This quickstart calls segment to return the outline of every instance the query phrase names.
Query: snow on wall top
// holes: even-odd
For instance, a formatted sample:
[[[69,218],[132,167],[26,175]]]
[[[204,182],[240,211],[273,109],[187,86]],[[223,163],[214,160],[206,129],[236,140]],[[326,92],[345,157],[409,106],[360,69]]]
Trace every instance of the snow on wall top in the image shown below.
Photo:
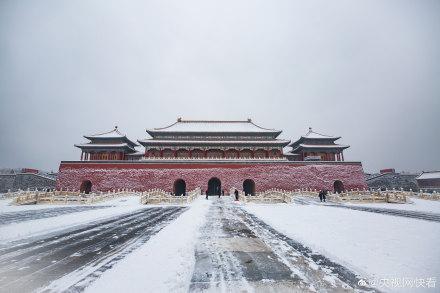
[[[425,179],[440,179],[440,171],[433,171],[431,172],[424,172],[417,177],[416,180]]]
[[[189,133],[207,132],[222,133],[280,133],[282,132],[279,130],[263,128],[253,123],[251,119],[249,119],[246,121],[225,121],[203,120],[183,120],[179,118],[176,122],[166,127],[161,128],[147,129],[147,132],[151,133],[162,132],[172,133],[176,132]]]

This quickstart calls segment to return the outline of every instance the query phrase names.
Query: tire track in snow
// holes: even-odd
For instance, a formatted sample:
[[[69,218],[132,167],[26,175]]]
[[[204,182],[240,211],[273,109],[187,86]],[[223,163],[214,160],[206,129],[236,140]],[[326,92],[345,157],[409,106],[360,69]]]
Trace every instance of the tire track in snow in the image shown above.
[[[111,206],[77,206],[75,207],[67,207],[51,208],[32,210],[23,211],[15,212],[9,212],[0,214],[0,225],[4,225],[21,222],[39,219],[54,217],[67,214],[78,212],[100,209],[107,208]]]
[[[311,250],[279,233],[256,217],[246,212],[226,199],[219,199],[211,206],[206,220],[206,224],[201,232],[195,254],[196,263],[189,291],[201,292],[206,291],[219,291],[223,292],[238,291],[290,292],[295,291],[313,291],[317,290],[346,292],[359,291],[376,291],[373,289],[360,286],[357,283],[360,279],[348,269],[329,260],[323,256],[312,252]]]
[[[135,247],[138,242],[146,241],[168,223],[184,211],[184,207],[169,207],[165,208],[149,208],[129,214],[98,222],[55,235],[50,235],[46,239],[41,237],[30,243],[17,244],[12,249],[3,248],[2,255],[0,259],[0,292],[28,292],[39,288],[43,290],[52,282],[64,276],[68,279],[70,273],[74,272],[75,277],[69,280],[76,282],[80,281],[99,270],[105,270],[106,265],[118,260],[118,255]],[[82,285],[85,286],[94,280],[90,278]],[[51,290],[60,291],[60,287],[54,286]],[[67,284],[63,282],[63,287]]]

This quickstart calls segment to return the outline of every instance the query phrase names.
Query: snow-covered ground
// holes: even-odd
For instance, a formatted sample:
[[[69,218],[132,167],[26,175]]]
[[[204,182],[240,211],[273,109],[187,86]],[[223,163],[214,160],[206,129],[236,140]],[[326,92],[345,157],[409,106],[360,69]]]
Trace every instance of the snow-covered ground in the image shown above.
[[[56,217],[50,217],[6,225],[0,225],[0,242],[10,241],[34,236],[45,233],[51,233],[94,221],[134,211],[146,207],[139,204],[139,197],[133,196],[128,197],[119,198],[108,201],[95,204],[91,206],[110,206],[107,208],[97,209],[67,214]],[[46,209],[50,208],[55,209],[62,207],[78,207],[78,205],[30,205],[18,206],[10,205],[11,199],[0,200],[1,209],[0,214],[6,213],[29,211]]]
[[[268,205],[249,204],[244,208],[289,237],[300,241],[306,245],[360,273],[373,281],[384,279],[400,278],[419,279],[435,278],[440,281],[440,224],[427,221],[366,212],[315,205],[282,204]],[[410,209],[422,211],[436,211],[438,203],[418,200],[412,205],[399,205],[381,204],[380,207]],[[390,290],[390,288],[378,288],[382,290]],[[413,291],[414,287],[406,289]],[[398,292],[403,288],[396,288]],[[371,206],[378,207],[377,203]]]
[[[86,292],[187,292],[189,287],[195,261],[195,245],[197,240],[199,229],[205,220],[205,216],[212,201],[207,201],[200,197],[192,204],[191,209],[183,214],[172,223],[166,227],[143,246],[115,265],[114,268],[107,272],[99,279],[87,288]]]
[[[100,292],[185,292],[213,285],[212,276],[230,276],[219,278],[230,285],[215,284],[214,290],[230,289],[238,278],[250,292],[268,282],[278,282],[272,275],[271,280],[261,279],[266,270],[284,272],[284,284],[294,287],[305,284],[311,288],[325,288],[336,282],[353,288],[357,277],[376,282],[376,288],[382,291],[410,291],[435,292],[435,289],[415,288],[408,285],[403,288],[378,285],[381,280],[398,280],[404,278],[410,281],[440,279],[440,223],[438,222],[350,209],[330,207],[310,199],[299,200],[297,204],[246,204],[230,201],[229,196],[222,199],[200,197],[183,209],[164,208],[169,206],[140,205],[138,197],[132,196],[91,205],[94,209],[84,210],[78,205],[45,205],[13,206],[10,199],[0,199],[0,290],[4,281],[20,277],[32,283],[31,272],[42,267],[50,277],[49,265],[56,254],[66,254],[65,260],[58,258],[53,265],[59,275],[47,281],[50,290],[59,291],[69,288],[77,291]],[[412,199],[412,204],[346,204],[356,206],[440,214],[440,202]],[[71,257],[76,257],[77,270],[69,271]],[[9,219],[15,215],[27,215],[22,221],[14,222]],[[16,270],[20,261],[27,263],[23,268],[27,275]],[[321,274],[328,283],[322,283],[315,278]],[[49,215],[45,218],[31,217],[37,213]],[[266,263],[261,255],[266,255],[271,261]],[[16,253],[23,256],[22,260],[14,258]],[[254,247],[246,247],[244,243],[253,243]],[[205,272],[208,281],[203,285]],[[62,211],[59,215],[49,211]],[[35,257],[30,251],[36,251]]]

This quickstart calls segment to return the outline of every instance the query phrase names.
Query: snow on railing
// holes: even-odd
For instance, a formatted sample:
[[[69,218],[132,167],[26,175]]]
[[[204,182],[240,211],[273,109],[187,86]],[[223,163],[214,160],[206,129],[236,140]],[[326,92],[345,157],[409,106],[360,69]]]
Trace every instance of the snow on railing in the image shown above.
[[[239,191],[239,201],[247,203],[247,202],[268,203],[291,203],[294,193],[293,191],[289,191],[280,189],[273,188],[275,189],[270,189],[263,192],[259,192],[254,195],[245,195],[244,191]],[[234,197],[235,188],[230,189],[230,195]]]
[[[14,203],[19,205],[34,204],[90,204],[120,197],[124,196],[139,195],[139,193],[133,190],[125,189],[120,189],[116,191],[116,190],[104,192],[96,192],[88,194],[82,193],[78,191],[60,190],[53,190],[48,192],[44,191],[28,191],[24,192],[20,195],[16,196]]]
[[[407,197],[412,195],[408,192],[401,190],[387,190],[383,191],[379,190],[367,190],[353,189],[355,190],[344,191],[340,193],[328,193],[326,197],[327,197],[327,201],[342,202],[376,202],[399,203],[404,203],[407,201]],[[314,197],[318,197],[319,191],[317,190],[307,189],[309,190],[300,190],[295,193],[303,196]]]
[[[403,203],[407,202],[407,197],[413,197],[432,200],[440,200],[440,197],[438,193],[428,193],[397,190],[387,190],[383,191],[379,190],[365,190],[353,189],[355,190],[344,191],[341,193],[327,193],[327,201],[340,202],[375,202],[398,203]],[[309,197],[318,198],[319,190],[315,189],[298,189],[292,191],[274,188],[262,192],[258,192],[253,195],[245,195],[243,191],[239,191],[239,201],[245,202],[268,203],[289,203],[293,201],[295,197]],[[230,189],[230,195],[235,198],[234,192],[235,188]]]
[[[155,188],[157,189],[151,189],[147,191],[141,193],[140,200],[141,204],[184,204],[192,202],[196,198],[201,194],[201,189],[197,188],[189,192],[184,195],[178,196],[173,195],[169,192],[167,192],[161,189]]]

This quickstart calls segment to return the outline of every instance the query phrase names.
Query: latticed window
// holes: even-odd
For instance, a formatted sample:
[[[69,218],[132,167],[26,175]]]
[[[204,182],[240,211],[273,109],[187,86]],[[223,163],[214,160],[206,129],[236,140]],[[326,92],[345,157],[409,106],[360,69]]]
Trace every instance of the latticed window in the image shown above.
[[[250,150],[242,150],[240,153],[240,157],[243,158],[252,158],[253,154],[252,156],[252,151]]]
[[[174,157],[174,154],[172,150],[170,149],[165,149],[163,152],[163,157],[168,158]]]
[[[207,157],[219,158],[223,157],[223,151],[219,150],[208,150],[207,155]]]
[[[264,150],[256,150],[254,156],[256,158],[265,158],[266,156],[266,151]]]
[[[177,157],[180,158],[188,158],[189,156],[189,151],[184,149],[181,149],[177,151]]]
[[[193,149],[191,153],[193,158],[203,158],[204,156],[204,152],[202,150],[198,149]]]
[[[238,151],[233,149],[230,149],[226,151],[226,157],[229,158],[238,158]]]

